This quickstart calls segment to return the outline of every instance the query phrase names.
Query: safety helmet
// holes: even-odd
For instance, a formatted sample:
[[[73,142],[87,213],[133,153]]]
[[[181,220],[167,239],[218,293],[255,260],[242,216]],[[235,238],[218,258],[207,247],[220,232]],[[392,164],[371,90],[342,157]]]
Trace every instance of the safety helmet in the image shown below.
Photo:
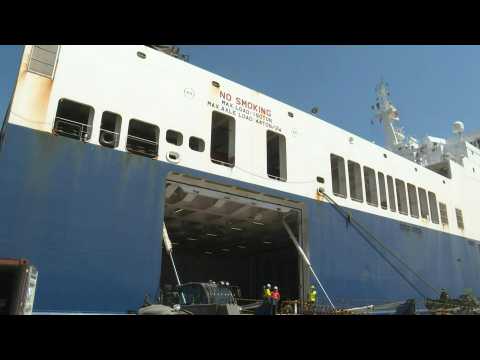
[[[278,286],[274,286],[274,290],[278,290]]]
[[[267,284],[267,288],[271,288],[271,284]]]
[[[230,285],[229,282],[226,282],[225,285],[228,286]]]
[[[315,289],[315,286],[313,285],[311,285],[311,289]]]

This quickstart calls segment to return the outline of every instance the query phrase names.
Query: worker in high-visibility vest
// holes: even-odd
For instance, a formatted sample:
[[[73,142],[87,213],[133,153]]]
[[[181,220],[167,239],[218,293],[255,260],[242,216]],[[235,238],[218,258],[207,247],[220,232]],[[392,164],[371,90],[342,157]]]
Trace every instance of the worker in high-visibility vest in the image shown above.
[[[280,300],[280,293],[277,286],[274,286],[274,289],[271,296],[272,296],[272,314],[275,315],[277,314],[279,304]]]
[[[269,301],[271,298],[271,286],[270,284],[266,284],[268,285],[264,286],[263,296],[265,300]]]
[[[271,315],[272,311],[272,297],[271,286],[270,284],[266,284],[268,285],[264,286],[263,293],[264,302],[265,314],[267,315]]]
[[[317,294],[316,289],[314,285],[311,285],[310,291],[309,292],[307,301],[308,305],[309,308],[313,311],[315,307],[317,300]]]

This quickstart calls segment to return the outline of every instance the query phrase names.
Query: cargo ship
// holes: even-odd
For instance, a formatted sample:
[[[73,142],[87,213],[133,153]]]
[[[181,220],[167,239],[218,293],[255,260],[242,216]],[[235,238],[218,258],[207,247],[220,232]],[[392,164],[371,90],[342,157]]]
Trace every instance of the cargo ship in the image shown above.
[[[21,59],[16,83],[0,134],[0,258],[26,258],[39,270],[33,313],[100,313],[123,314],[140,307],[146,294],[154,297],[177,282],[162,241],[163,225],[168,229],[178,272],[183,283],[225,280],[241,289],[244,298],[258,299],[266,282],[279,286],[283,298],[304,301],[314,279],[292,243],[292,236],[304,251],[334,305],[347,307],[435,297],[442,288],[457,297],[467,289],[480,293],[480,231],[474,208],[480,201],[480,132],[465,134],[462,122],[454,122],[451,139],[428,136],[420,141],[404,135],[386,83],[379,83],[372,111],[383,126],[386,140],[384,148],[315,116],[191,64],[175,47],[155,45],[104,46],[56,45],[26,45]]]

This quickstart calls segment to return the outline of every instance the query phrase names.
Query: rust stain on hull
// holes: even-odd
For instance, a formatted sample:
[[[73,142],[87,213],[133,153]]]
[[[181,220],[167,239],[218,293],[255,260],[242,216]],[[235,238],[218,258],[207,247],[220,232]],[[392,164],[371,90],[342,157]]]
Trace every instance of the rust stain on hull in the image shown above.
[[[47,131],[51,130],[49,125],[46,120],[46,115],[53,85],[52,79],[28,72],[28,64],[32,48],[31,46],[27,46],[23,56],[17,81],[13,104],[12,105],[12,122],[20,125],[24,125],[38,130]]]

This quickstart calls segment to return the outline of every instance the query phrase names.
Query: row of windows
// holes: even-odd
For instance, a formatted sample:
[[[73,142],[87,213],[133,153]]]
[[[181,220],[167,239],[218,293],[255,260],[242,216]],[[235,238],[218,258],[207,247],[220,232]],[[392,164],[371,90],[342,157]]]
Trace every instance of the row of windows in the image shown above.
[[[54,132],[57,134],[73,138],[79,140],[87,141],[91,138],[92,126],[94,111],[92,107],[65,99],[61,99],[59,102],[55,119]],[[136,119],[131,119],[129,122],[126,149],[127,147],[127,151],[153,158],[158,156],[158,148],[160,132],[159,127]],[[120,115],[106,110],[102,115],[100,128],[99,143],[103,146],[113,148],[118,147],[119,142],[122,119]],[[173,130],[168,130],[166,134],[166,141],[175,145],[179,146],[183,144],[183,134]],[[204,141],[196,137],[190,137],[189,142],[189,147],[195,151],[203,152],[205,147]]]
[[[388,209],[388,204],[392,212],[396,212],[398,207],[398,213],[406,215],[410,214],[413,217],[429,220],[436,224],[441,220],[442,224],[448,225],[447,206],[443,203],[439,203],[440,219],[438,210],[436,197],[435,193],[431,192],[419,187],[417,189],[413,184],[407,183],[399,179],[394,179],[387,174],[385,182],[385,175],[366,166],[363,167],[363,180],[360,164],[349,160],[347,163],[350,198],[355,201],[364,202],[363,182],[365,183],[365,199],[368,204],[376,207],[380,204],[381,208]],[[331,154],[332,191],[334,195],[347,198],[347,186],[345,166],[345,160],[341,157],[335,154]],[[455,209],[457,220],[457,224],[460,229],[464,229],[462,210]]]
[[[66,99],[61,99],[58,105],[54,127],[54,133],[87,142],[91,137],[94,109],[90,106],[82,104]],[[212,115],[210,156],[213,163],[229,167],[235,167],[235,118],[213,110]],[[126,148],[129,152],[153,158],[158,157],[158,150],[160,131],[158,126],[136,119],[129,120]],[[269,178],[283,181],[287,181],[286,150],[286,141],[284,135],[268,130],[266,134],[267,160],[267,174]],[[102,115],[100,128],[99,143],[103,146],[114,148],[118,147],[122,120],[121,116],[112,112],[105,111]],[[166,135],[166,142],[178,146],[183,145],[183,134],[174,130],[167,130]],[[195,151],[203,152],[205,148],[205,141],[193,136],[189,138],[189,148]]]

